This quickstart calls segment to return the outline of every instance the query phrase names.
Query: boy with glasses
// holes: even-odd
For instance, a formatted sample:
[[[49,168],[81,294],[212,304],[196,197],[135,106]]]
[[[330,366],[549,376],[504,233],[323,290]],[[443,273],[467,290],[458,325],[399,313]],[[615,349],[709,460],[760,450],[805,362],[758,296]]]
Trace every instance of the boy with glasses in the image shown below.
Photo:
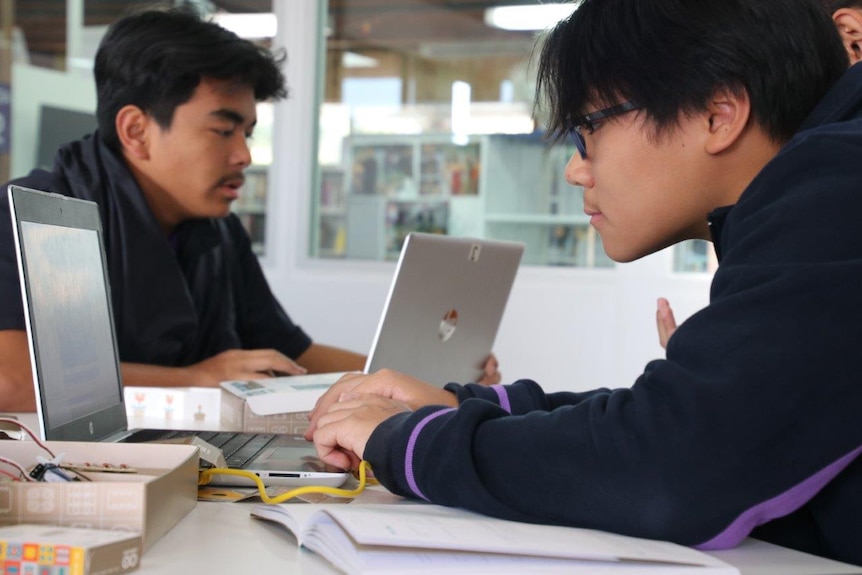
[[[831,17],[838,31],[847,52],[850,66],[862,61],[862,0],[821,0],[821,4]],[[675,332],[677,325],[675,317],[667,299],[659,297],[656,314],[656,320],[660,346],[666,347],[670,336]]]
[[[589,527],[712,549],[732,547],[750,535],[809,552],[862,564],[857,523],[862,512],[862,440],[859,350],[862,346],[862,240],[856,231],[862,208],[862,67],[847,69],[847,56],[832,22],[816,0],[585,0],[569,19],[559,24],[545,40],[538,73],[539,94],[548,106],[547,130],[558,140],[574,133],[578,148],[565,170],[568,182],[583,186],[585,209],[612,259],[628,262],[686,239],[712,239],[721,262],[712,286],[710,305],[680,326],[668,345],[666,359],[652,361],[633,385],[587,392],[546,394],[530,379],[491,388],[451,385],[442,390],[394,372],[346,377],[317,404],[310,432],[323,459],[340,466],[368,459],[381,482],[396,493],[516,520]]]

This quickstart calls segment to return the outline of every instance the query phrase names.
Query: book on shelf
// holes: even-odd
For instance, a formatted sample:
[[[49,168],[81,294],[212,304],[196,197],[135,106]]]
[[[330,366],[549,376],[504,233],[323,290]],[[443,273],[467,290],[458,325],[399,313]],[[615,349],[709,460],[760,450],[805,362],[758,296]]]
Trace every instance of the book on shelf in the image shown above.
[[[21,574],[63,573],[67,575],[90,575],[110,573],[125,573],[137,569],[142,551],[142,535],[135,533],[72,527],[28,524],[0,527],[0,573]]]
[[[252,511],[253,516],[281,524],[293,533],[299,545],[317,553],[341,571],[350,574],[425,573],[438,575],[445,572],[498,574],[505,573],[555,574],[602,573],[685,575],[707,574],[720,575],[739,574],[737,569],[705,553],[669,542],[642,539],[593,530],[522,523],[493,518],[458,509],[418,503],[307,505],[288,504],[255,506]]]

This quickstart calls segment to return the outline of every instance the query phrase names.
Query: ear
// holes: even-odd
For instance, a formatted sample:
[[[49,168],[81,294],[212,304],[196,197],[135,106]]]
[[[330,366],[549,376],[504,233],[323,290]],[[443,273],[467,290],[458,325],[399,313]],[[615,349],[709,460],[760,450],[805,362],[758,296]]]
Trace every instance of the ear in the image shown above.
[[[710,99],[706,108],[707,133],[705,143],[706,151],[711,154],[720,154],[734,145],[741,137],[747,128],[751,113],[750,99],[746,90],[742,89],[737,92],[723,90],[715,93]]]
[[[856,63],[862,60],[862,27],[862,14],[859,10],[852,8],[841,8],[833,13],[833,20],[837,28],[849,57],[851,65]]]
[[[149,132],[152,128],[153,120],[137,106],[127,105],[120,109],[115,118],[115,128],[124,153],[136,159],[145,160],[149,158]]]

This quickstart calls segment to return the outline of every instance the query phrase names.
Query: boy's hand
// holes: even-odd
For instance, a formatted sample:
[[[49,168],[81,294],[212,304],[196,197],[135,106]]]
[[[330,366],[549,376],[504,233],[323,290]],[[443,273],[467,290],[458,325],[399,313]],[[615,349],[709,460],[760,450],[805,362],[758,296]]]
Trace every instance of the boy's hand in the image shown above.
[[[406,405],[397,401],[376,396],[359,395],[347,393],[342,395],[342,400],[336,403],[324,414],[317,418],[313,439],[319,457],[326,463],[341,468],[356,469],[363,456],[368,439],[379,424],[395,414],[410,411]]]
[[[384,369],[372,374],[346,374],[320,397],[309,416],[310,422],[309,428],[305,435],[305,439],[312,440],[319,420],[337,403],[346,397],[375,396],[396,401],[410,409],[414,410],[425,405],[438,405],[457,406],[457,400],[454,394],[410,376],[392,370]]]
[[[498,360],[492,352],[488,357],[483,367],[483,373],[476,383],[488,386],[500,383],[502,376],[498,369],[499,365]]]
[[[668,341],[677,328],[677,324],[672,310],[667,299],[663,298],[659,298],[657,304],[656,320],[660,346],[666,349]]]
[[[202,386],[218,386],[221,381],[258,379],[276,374],[297,375],[305,374],[307,370],[276,350],[270,349],[248,350],[233,349],[225,351],[189,367],[188,371],[192,373],[193,385]]]

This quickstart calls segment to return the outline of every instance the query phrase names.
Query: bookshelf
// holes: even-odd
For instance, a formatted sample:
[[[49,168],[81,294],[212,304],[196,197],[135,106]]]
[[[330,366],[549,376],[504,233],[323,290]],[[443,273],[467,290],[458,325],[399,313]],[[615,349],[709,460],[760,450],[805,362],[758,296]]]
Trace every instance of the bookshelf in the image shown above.
[[[612,267],[615,263],[606,256],[599,237],[583,212],[583,188],[565,183],[564,168],[574,150],[572,146],[551,147],[536,134],[476,136],[465,145],[453,144],[448,136],[354,136],[345,141],[344,165],[321,165],[316,203],[315,256],[323,258],[396,259],[406,235],[411,231],[523,241],[526,245],[524,265],[600,268]],[[254,165],[245,170],[246,182],[233,208],[251,237],[254,252],[261,256],[265,250],[266,203],[268,166]],[[717,266],[714,254],[707,242],[693,241],[677,245],[673,267],[677,272],[710,272]]]
[[[483,179],[485,192],[484,229],[486,237],[526,242],[526,247],[523,262],[529,265],[592,267],[610,267],[614,264],[605,254],[598,235],[589,223],[589,217],[583,213],[583,187],[569,185],[564,178],[565,166],[575,149],[568,146],[552,147],[537,134],[489,137]]]
[[[397,258],[404,238],[411,231],[517,240],[528,244],[523,263],[534,265],[605,267],[614,265],[605,255],[600,241],[583,212],[582,188],[569,186],[564,180],[563,171],[571,150],[550,148],[538,135],[510,136],[497,135],[472,137],[463,145],[453,144],[449,135],[385,136],[352,136],[344,142],[344,167],[321,167],[318,213],[318,256],[384,260]]]
[[[320,166],[317,220],[318,224],[317,236],[318,240],[318,256],[332,258],[345,256],[346,247],[346,225],[347,207],[345,173],[344,169],[338,166]]]
[[[477,139],[462,146],[454,144],[446,136],[434,137],[353,136],[345,142],[344,168],[329,166],[321,168],[318,210],[317,256],[383,260],[397,259],[405,236],[412,231],[464,235],[482,235],[475,218],[480,212],[480,189],[481,143]]]
[[[251,238],[253,252],[261,256],[265,250],[266,203],[268,174],[268,166],[253,165],[245,170],[245,182],[240,191],[240,197],[232,204],[232,210],[239,218]]]

